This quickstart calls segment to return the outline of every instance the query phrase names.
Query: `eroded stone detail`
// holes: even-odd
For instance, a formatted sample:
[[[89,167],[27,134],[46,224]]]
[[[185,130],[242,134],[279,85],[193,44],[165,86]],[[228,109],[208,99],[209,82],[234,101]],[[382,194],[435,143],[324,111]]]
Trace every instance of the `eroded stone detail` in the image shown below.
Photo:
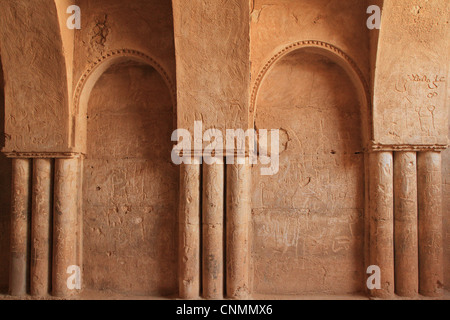
[[[370,202],[369,206],[370,224],[370,234],[369,263],[379,267],[381,271],[381,289],[377,289],[371,290],[371,294],[376,297],[387,298],[392,297],[395,289],[394,270],[394,191],[393,187],[394,179],[394,169],[393,156],[392,152],[375,152],[370,154],[370,177],[369,196]]]
[[[424,152],[418,154],[418,184],[419,226],[419,286],[421,294],[434,297],[439,296],[443,294],[443,244],[442,225],[443,221],[442,210],[442,186],[441,163],[441,154],[438,152]]]
[[[200,297],[200,263],[201,265],[200,257],[201,245],[200,233],[201,223],[200,180],[201,176],[200,171],[201,167],[199,163],[189,165],[181,165],[180,182],[179,224],[179,271],[178,275],[179,279],[179,294],[182,299],[194,299]]]
[[[27,274],[29,259],[28,240],[29,242],[29,227],[31,210],[30,205],[31,161],[27,159],[16,159],[13,161],[12,174],[13,172],[12,180],[11,223],[11,246],[10,269],[10,294],[14,296],[20,296],[27,294]]]
[[[395,206],[394,215],[394,223],[395,265],[395,290],[398,295],[414,297],[418,292],[419,285],[418,276],[418,233],[417,182],[417,166],[416,153],[412,152],[396,152],[394,155],[394,201]]]
[[[224,188],[225,184],[224,175],[224,164],[214,164],[212,165],[203,165],[203,208],[202,225],[203,231],[202,235],[203,247],[203,297],[209,299],[218,299],[223,298],[224,286],[224,245],[223,241],[224,223]]]
[[[79,182],[80,166],[80,159],[55,159],[54,187],[53,227],[53,254],[52,277],[52,293],[56,296],[67,297],[77,293],[68,288],[67,283],[68,276],[67,272],[68,268],[73,265],[78,266],[77,249],[77,235],[79,208],[77,190],[81,187]]]
[[[397,296],[441,298],[444,286],[450,284],[450,185],[448,151],[440,155],[448,146],[448,21],[449,1],[433,0],[372,0],[382,11],[381,30],[368,29],[367,1],[355,0],[226,0],[191,1],[181,0],[76,0],[81,10],[81,30],[67,27],[69,0],[14,1],[0,0],[0,123],[0,146],[7,157],[0,158],[0,292],[19,296],[31,293],[35,299],[49,298],[46,293],[64,298],[89,297],[121,298],[130,295],[218,299],[269,298],[287,294],[296,297],[318,295],[367,295],[367,268],[370,264],[381,271],[381,289],[368,292],[372,297],[393,298]],[[271,177],[260,176],[261,165],[174,165],[170,160],[171,134],[175,128],[191,130],[196,120],[204,122],[204,129],[278,129],[280,141],[279,171]],[[71,272],[81,276],[83,293],[67,283]],[[256,141],[261,156],[273,142]],[[234,156],[226,151],[217,157]]]
[[[227,241],[226,246],[226,293],[228,298],[243,299],[248,298],[251,291],[249,279],[251,249],[249,236],[250,230],[251,206],[251,167],[248,162],[248,157],[245,164],[241,164],[227,165],[227,180],[226,237]]]
[[[53,159],[37,159],[33,161],[32,209],[31,230],[31,251],[30,274],[30,293],[35,296],[44,296],[50,293],[51,283],[51,264],[52,258],[51,254],[52,250],[52,211]]]

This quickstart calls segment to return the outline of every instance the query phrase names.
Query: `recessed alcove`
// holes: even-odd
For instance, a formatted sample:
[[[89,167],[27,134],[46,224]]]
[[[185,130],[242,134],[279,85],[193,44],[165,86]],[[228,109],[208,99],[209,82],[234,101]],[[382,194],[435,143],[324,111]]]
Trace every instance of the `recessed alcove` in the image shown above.
[[[87,152],[84,164],[83,198],[84,226],[83,258],[84,262],[84,284],[87,289],[116,291],[125,294],[161,296],[177,293],[176,277],[177,247],[177,205],[179,169],[171,163],[170,153],[171,149],[170,137],[173,130],[173,109],[170,91],[159,73],[151,66],[130,60],[126,60],[113,65],[99,78],[90,95],[87,116]]]
[[[280,59],[266,74],[260,88],[256,103],[255,128],[260,129],[280,129],[280,168],[278,174],[271,176],[261,176],[258,164],[253,171],[252,211],[253,231],[253,292],[261,294],[312,294],[316,293],[345,294],[364,291],[364,156],[362,148],[361,110],[357,92],[350,78],[340,66],[324,55],[304,49],[292,52]]]

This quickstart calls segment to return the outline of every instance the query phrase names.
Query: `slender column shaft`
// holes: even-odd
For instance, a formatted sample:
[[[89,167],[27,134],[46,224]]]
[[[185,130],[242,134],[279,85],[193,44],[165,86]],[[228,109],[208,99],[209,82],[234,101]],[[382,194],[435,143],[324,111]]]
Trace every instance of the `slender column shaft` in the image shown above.
[[[369,193],[370,201],[370,264],[380,267],[381,275],[381,289],[375,289],[371,290],[371,296],[384,298],[389,297],[394,293],[394,230],[393,213],[394,209],[393,192],[393,157],[392,152],[375,152],[370,154],[370,189]]]
[[[395,247],[395,290],[398,295],[412,297],[418,293],[418,259],[417,198],[417,164],[415,152],[396,152],[394,156],[394,189],[395,217],[394,221]]]
[[[370,177],[370,153],[365,152],[364,156],[365,184],[365,194],[364,223],[364,264],[366,267],[370,266],[370,205],[369,196],[370,184],[371,180]],[[368,287],[364,292],[369,293]]]
[[[226,279],[227,296],[230,298],[244,299],[248,297],[249,289],[249,222],[251,211],[251,197],[250,193],[251,187],[251,167],[247,164],[235,164],[227,166],[227,199],[226,222],[226,237],[227,241],[226,246],[227,250],[226,255],[227,262]]]
[[[179,296],[183,299],[194,299],[199,297],[200,293],[200,191],[200,166],[197,162],[193,164],[181,164],[180,175],[180,193],[179,216]]]
[[[53,233],[53,264],[52,275],[53,273],[52,289],[53,295],[65,297],[70,295],[75,292],[68,287],[68,279],[71,274],[67,272],[70,266],[81,267],[76,265],[77,261],[77,230],[78,196],[77,191],[78,181],[79,159],[56,159],[55,164],[54,198]]]
[[[224,229],[223,225],[224,221],[224,164],[214,164],[210,165],[204,164],[203,167],[203,255],[203,297],[209,299],[218,299],[223,298],[223,269],[224,250],[223,245]]]
[[[419,212],[419,290],[422,295],[435,297],[443,294],[443,238],[442,193],[441,160],[441,154],[438,152],[420,152],[418,158],[418,190]]]
[[[12,166],[12,200],[11,207],[11,247],[10,270],[10,293],[13,297],[27,294],[27,280],[29,260],[29,242],[30,198],[31,162],[29,159],[13,159]]]
[[[32,199],[32,218],[31,243],[30,290],[32,295],[43,296],[48,294],[51,286],[51,236],[52,206],[51,202],[52,182],[52,159],[35,159],[33,162],[33,176]]]
[[[76,241],[77,241],[77,264],[82,270],[83,262],[83,212],[82,208],[83,204],[83,169],[84,161],[82,157],[79,157],[78,170],[77,201],[78,201],[77,208],[77,221],[78,229]]]

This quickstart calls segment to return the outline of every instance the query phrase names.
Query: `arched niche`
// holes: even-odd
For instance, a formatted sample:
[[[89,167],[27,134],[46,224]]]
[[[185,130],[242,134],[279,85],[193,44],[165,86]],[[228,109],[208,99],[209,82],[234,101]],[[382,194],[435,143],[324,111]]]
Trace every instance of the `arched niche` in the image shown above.
[[[364,172],[364,136],[369,136],[371,132],[363,133],[367,127],[369,110],[366,92],[355,68],[336,50],[314,46],[291,46],[268,62],[253,95],[253,123],[256,129],[280,129],[280,171],[274,176],[262,176],[259,169],[266,166],[258,164],[253,169],[252,210],[253,235],[252,246],[253,293],[258,294],[313,294],[317,293],[344,294],[364,291],[364,222],[365,191]]]
[[[9,256],[10,248],[9,250],[10,218],[11,179],[12,173],[11,160],[6,158],[4,154],[0,152],[0,293],[6,293],[8,290],[9,268]],[[4,83],[4,77],[2,65],[0,56],[0,151],[5,145],[5,106]]]
[[[315,40],[305,40],[290,44],[276,52],[266,63],[258,74],[252,89],[250,103],[250,120],[249,127],[253,127],[257,109],[257,101],[262,84],[265,79],[268,72],[281,60],[286,56],[291,54],[299,50],[316,54],[327,58],[331,61],[340,66],[350,79],[355,88],[355,92],[361,104],[362,135],[364,146],[368,146],[373,138],[373,114],[371,93],[367,82],[362,72],[353,59],[340,49],[326,42]]]
[[[172,148],[170,137],[173,130],[174,116],[172,94],[165,78],[154,66],[132,56],[105,61],[96,71],[88,82],[89,96],[83,96],[80,104],[86,111],[79,111],[85,115],[86,147],[83,173],[83,229],[84,288],[95,290],[109,290],[121,293],[151,296],[163,296],[177,293],[176,275],[177,251],[177,205],[179,172],[177,167],[172,164],[170,154]]]
[[[73,119],[71,125],[71,143],[73,151],[84,153],[86,150],[86,134],[87,126],[86,118],[88,102],[93,88],[105,71],[113,65],[118,64],[122,62],[131,60],[151,66],[158,72],[169,90],[172,104],[172,109],[175,115],[177,113],[176,100],[175,81],[169,75],[168,71],[154,58],[142,52],[131,49],[119,49],[112,50],[104,54],[95,61],[89,65],[79,80],[74,93],[73,112]]]

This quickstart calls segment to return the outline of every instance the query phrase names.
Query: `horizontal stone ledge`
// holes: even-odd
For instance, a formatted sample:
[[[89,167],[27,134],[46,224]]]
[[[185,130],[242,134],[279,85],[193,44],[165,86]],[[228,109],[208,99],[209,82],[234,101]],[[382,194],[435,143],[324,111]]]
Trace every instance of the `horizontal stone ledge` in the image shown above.
[[[369,146],[368,148],[368,152],[380,152],[387,151],[385,152],[400,151],[410,152],[433,151],[442,151],[450,147],[446,144],[437,144],[429,145],[431,144],[417,145],[418,144],[412,145],[403,144],[395,145],[372,144],[374,145]]]
[[[84,157],[84,154],[80,153],[72,152],[14,152],[16,151],[10,152],[2,152],[9,158],[16,158],[39,159],[68,159],[79,158]]]
[[[210,152],[205,149],[200,150],[196,151],[192,151],[180,150],[179,152],[179,156],[182,157],[202,158],[206,152],[212,156],[213,157],[229,157],[236,156],[243,157],[247,158],[251,156],[250,152],[247,150],[243,152],[235,150],[230,152],[230,151],[225,150],[219,151],[214,151]],[[255,150],[255,154],[256,156],[256,152]]]

